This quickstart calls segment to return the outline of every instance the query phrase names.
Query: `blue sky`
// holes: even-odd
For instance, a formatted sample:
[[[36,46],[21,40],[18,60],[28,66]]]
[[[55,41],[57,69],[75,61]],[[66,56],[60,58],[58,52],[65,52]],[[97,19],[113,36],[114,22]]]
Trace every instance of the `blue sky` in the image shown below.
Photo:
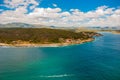
[[[91,10],[95,10],[97,7],[105,5],[111,7],[116,7],[114,8],[120,7],[120,0],[36,0],[38,3],[39,1],[39,3],[38,7],[42,7],[45,8],[50,7],[52,8],[55,7],[51,4],[57,4],[57,7],[60,7],[63,11],[67,11],[71,9],[78,9],[84,12],[90,11]],[[0,9],[5,9],[3,10],[10,9],[2,6],[1,7],[0,5]],[[0,0],[0,4],[4,4],[4,0]]]
[[[113,27],[115,26],[120,27],[120,0],[0,0],[0,15],[1,21],[0,19],[0,24],[5,24],[14,22],[18,22],[32,24],[38,24],[50,26],[56,26],[69,27],[73,26],[77,27],[84,26],[100,26],[104,27],[109,26]]]
[[[70,10],[71,8],[76,9],[80,9],[82,11],[86,12],[87,11],[96,9],[97,7],[105,5],[111,7],[120,7],[120,0],[44,0],[40,3],[39,7],[46,7],[44,8],[50,7],[54,7],[52,5],[53,3],[58,5],[58,7],[62,8],[64,10]]]

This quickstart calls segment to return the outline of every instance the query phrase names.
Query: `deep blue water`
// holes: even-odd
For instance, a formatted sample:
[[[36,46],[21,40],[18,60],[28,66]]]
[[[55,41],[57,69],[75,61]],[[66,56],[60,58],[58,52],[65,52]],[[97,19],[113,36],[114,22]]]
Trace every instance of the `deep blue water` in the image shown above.
[[[104,36],[96,38],[96,40],[95,41],[82,44],[78,45],[69,46],[65,47],[49,48],[0,48],[0,80],[120,80],[120,34],[104,33],[102,33]]]

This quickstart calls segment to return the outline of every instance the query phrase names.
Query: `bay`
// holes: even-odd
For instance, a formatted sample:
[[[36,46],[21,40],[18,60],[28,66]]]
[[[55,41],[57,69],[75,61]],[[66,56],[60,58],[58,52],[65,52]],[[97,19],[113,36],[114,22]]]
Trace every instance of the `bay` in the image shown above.
[[[102,37],[97,37],[94,41],[85,43],[83,44],[69,46],[63,47],[50,47],[42,48],[38,47],[32,48],[6,48],[0,47],[0,80],[120,80],[120,34],[115,34],[104,32]]]

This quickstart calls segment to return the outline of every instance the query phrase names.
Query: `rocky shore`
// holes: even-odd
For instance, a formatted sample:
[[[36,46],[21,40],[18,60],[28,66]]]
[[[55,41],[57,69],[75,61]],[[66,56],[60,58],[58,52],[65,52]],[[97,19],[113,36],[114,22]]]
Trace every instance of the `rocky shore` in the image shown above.
[[[0,46],[5,47],[56,47],[67,46],[71,45],[80,44],[87,42],[93,41],[94,39],[95,38],[91,38],[83,40],[79,40],[72,42],[56,43],[46,44],[42,44],[36,43],[37,44],[33,43],[25,42],[17,44],[12,44],[0,43]]]

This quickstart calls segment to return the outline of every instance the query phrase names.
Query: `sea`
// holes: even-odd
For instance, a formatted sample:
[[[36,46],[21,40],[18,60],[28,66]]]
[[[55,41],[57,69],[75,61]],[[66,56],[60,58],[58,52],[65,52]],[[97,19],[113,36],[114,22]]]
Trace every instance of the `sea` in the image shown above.
[[[60,47],[38,47],[22,48],[4,47],[0,47],[0,80],[120,80],[120,34],[114,34],[107,32],[102,32],[100,33],[104,35],[100,37],[96,37],[94,41],[81,44],[68,46]]]

